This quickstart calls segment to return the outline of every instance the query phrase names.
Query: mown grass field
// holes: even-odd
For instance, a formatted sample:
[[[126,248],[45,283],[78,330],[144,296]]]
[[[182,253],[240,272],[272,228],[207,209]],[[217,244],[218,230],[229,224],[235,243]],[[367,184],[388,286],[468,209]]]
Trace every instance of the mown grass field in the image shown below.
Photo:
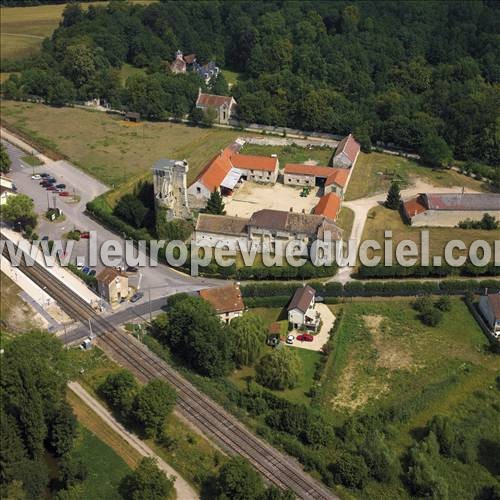
[[[411,183],[412,179],[419,178],[433,185],[445,187],[462,186],[479,191],[485,191],[482,183],[451,170],[437,170],[418,164],[416,161],[393,155],[373,152],[369,154],[360,153],[348,186],[345,197],[346,201],[367,197],[378,193],[387,191],[393,177],[396,173],[404,183]]]
[[[451,311],[444,313],[444,320],[437,328],[426,327],[420,322],[408,299],[383,302],[358,302],[331,307],[335,310],[343,306],[344,314],[341,326],[337,333],[323,380],[324,390],[322,401],[322,408],[341,422],[350,416],[378,413],[394,405],[406,412],[406,421],[395,421],[390,424],[390,446],[401,457],[434,415],[445,415],[457,419],[465,432],[470,433],[477,445],[478,461],[464,466],[460,461],[443,458],[439,461],[440,474],[449,481],[449,498],[463,497],[464,490],[467,498],[474,498],[483,485],[494,481],[492,475],[499,473],[499,463],[491,454],[500,441],[500,428],[492,423],[499,421],[500,399],[495,380],[500,368],[500,358],[491,352],[486,338],[461,299],[453,298]],[[396,486],[371,482],[364,491],[365,498],[406,498],[407,493]]]
[[[200,490],[204,480],[215,473],[220,465],[224,462],[224,456],[218,451],[203,437],[196,432],[186,423],[172,413],[168,418],[165,426],[165,430],[171,441],[170,446],[161,445],[150,440],[145,441],[160,456],[177,470],[182,477],[192,484],[195,489]],[[79,382],[90,392],[99,399],[97,392],[98,387],[105,379],[107,375],[116,371],[121,368],[106,357],[104,353],[95,347],[91,352],[72,351],[74,358],[75,375],[79,373],[79,368],[84,368],[84,373],[79,375]],[[127,450],[120,447],[120,454],[130,454]]]
[[[270,146],[251,144],[245,144],[241,151],[243,154],[269,156],[277,153],[281,169],[288,163],[304,163],[307,161],[313,161],[322,166],[328,166],[332,156],[333,152],[332,148],[326,147],[314,147],[309,149],[294,145],[278,146]]]
[[[464,242],[468,248],[473,241],[478,240],[484,240],[488,242],[493,250],[495,240],[500,240],[500,229],[491,231],[440,227],[433,227],[425,228],[408,226],[404,223],[398,211],[392,210],[380,206],[371,210],[368,215],[363,234],[362,241],[370,239],[378,241],[383,249],[384,241],[384,233],[387,229],[392,231],[393,251],[394,255],[397,243],[403,240],[410,240],[415,242],[420,250],[421,232],[424,230],[429,232],[429,252],[432,264],[432,256],[443,256],[446,243],[452,240],[460,240]],[[383,250],[372,252],[369,254],[374,255],[383,256]],[[466,252],[456,250],[453,255],[466,255]]]
[[[80,425],[76,444],[72,454],[76,456],[80,457],[87,470],[87,478],[80,486],[82,495],[78,498],[88,498],[104,500],[118,500],[122,498],[119,492],[119,485],[124,476],[128,474],[131,470],[122,458],[110,447],[84,426]]]
[[[352,228],[354,220],[354,213],[349,207],[343,206],[339,214],[336,222],[339,227],[343,229],[344,232],[343,235],[344,240],[347,240],[349,238]]]
[[[43,141],[47,146],[67,156],[78,166],[111,187],[124,185],[124,190],[128,189],[143,177],[149,178],[152,164],[160,158],[187,159],[189,163],[188,183],[192,181],[211,158],[238,137],[241,133],[237,131],[209,128],[192,127],[182,124],[166,122],[144,122],[133,124],[123,121],[121,117],[100,112],[74,108],[54,108],[45,105],[3,101],[1,105],[2,118],[7,124],[11,124],[35,139]]]

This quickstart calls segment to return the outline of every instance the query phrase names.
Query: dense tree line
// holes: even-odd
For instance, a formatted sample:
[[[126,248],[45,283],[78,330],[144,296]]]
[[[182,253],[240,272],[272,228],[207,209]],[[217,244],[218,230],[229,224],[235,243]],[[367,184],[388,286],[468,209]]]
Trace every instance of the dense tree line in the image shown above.
[[[218,65],[241,72],[243,76],[231,90],[238,102],[240,118],[244,121],[345,134],[353,130],[362,142],[381,141],[418,151],[432,164],[448,163],[452,156],[496,165],[500,163],[496,121],[499,104],[500,50],[496,36],[499,24],[498,3],[485,1],[455,2],[336,1],[284,2],[250,2],[165,2],[142,5],[112,2],[105,6],[91,5],[84,11],[75,3],[65,9],[61,25],[44,44],[42,53],[25,62],[21,76],[14,76],[3,86],[7,96],[40,95],[50,103],[59,104],[66,100],[102,97],[114,105],[136,110],[155,120],[167,115],[182,116],[192,110],[198,87],[204,85],[195,73],[172,75],[167,67],[177,49],[196,53],[199,61],[215,60]],[[129,78],[123,88],[116,73],[123,63],[145,68],[146,74]],[[226,87],[223,82],[214,84],[214,91],[223,92]]]
[[[0,488],[2,498],[21,498],[34,499],[41,498],[45,489],[49,484],[49,475],[45,457],[50,452],[56,459],[59,491],[60,495],[86,477],[85,468],[72,453],[73,445],[77,430],[77,422],[72,410],[66,401],[65,394],[69,371],[68,353],[57,339],[51,335],[39,332],[33,332],[19,336],[6,346],[2,358],[0,422],[1,426],[0,439]]]

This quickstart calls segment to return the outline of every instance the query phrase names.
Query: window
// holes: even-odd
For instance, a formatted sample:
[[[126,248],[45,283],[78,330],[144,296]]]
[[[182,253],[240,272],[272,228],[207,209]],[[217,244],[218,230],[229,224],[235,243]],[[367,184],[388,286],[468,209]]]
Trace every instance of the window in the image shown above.
[[[201,187],[197,187],[196,189],[198,194],[202,193],[201,192]]]

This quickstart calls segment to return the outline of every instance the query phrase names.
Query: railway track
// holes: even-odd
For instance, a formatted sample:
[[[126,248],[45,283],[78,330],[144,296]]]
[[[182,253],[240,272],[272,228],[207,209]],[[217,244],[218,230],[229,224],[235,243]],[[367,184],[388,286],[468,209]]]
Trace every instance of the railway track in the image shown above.
[[[60,306],[70,317],[87,325],[91,322],[93,331],[98,337],[100,345],[114,360],[128,368],[143,382],[157,377],[168,381],[177,391],[177,409],[180,413],[229,454],[244,456],[261,473],[268,482],[284,489],[291,489],[299,498],[310,499],[334,499],[338,498],[324,486],[304,472],[298,463],[290,457],[278,451],[258,438],[247,429],[234,417],[196,388],[163,360],[134,338],[124,333],[100,315],[87,303],[65,285],[59,281],[42,266],[37,263],[33,266],[26,266],[24,258],[19,267],[29,277],[55,299]],[[5,245],[3,255],[10,258]]]

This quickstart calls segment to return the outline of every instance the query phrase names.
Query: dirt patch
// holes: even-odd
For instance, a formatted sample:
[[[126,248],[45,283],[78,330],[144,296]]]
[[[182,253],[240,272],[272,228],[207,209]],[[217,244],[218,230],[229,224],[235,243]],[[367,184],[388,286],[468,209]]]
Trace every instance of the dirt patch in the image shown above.
[[[372,337],[373,343],[377,351],[378,357],[376,363],[376,367],[385,368],[389,370],[396,370],[409,369],[414,367],[413,359],[409,351],[402,345],[398,337],[392,336],[386,333],[383,328],[384,317],[379,315],[364,315],[363,319]]]
[[[364,363],[355,361],[350,355],[346,367],[343,371],[338,384],[338,393],[330,402],[335,406],[340,407],[349,411],[353,411],[364,406],[370,400],[377,399],[387,392],[389,388],[388,383],[381,383],[374,378],[369,378],[363,377]]]

